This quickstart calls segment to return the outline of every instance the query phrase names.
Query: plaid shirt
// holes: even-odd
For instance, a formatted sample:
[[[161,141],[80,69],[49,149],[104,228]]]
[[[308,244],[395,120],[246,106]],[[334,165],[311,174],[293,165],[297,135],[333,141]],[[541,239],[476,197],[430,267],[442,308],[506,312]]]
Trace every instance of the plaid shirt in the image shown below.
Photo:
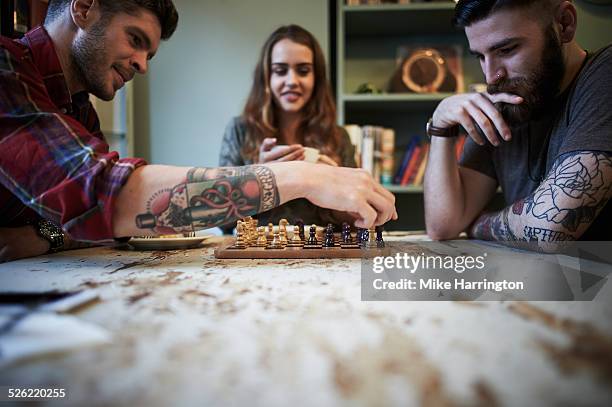
[[[52,40],[42,26],[27,33],[21,41],[0,37],[0,226],[22,226],[42,216],[59,224],[73,239],[94,242],[112,241],[112,216],[115,199],[135,167],[145,164],[142,159],[119,159],[118,152],[110,152],[99,125],[99,120],[86,92],[70,95]]]

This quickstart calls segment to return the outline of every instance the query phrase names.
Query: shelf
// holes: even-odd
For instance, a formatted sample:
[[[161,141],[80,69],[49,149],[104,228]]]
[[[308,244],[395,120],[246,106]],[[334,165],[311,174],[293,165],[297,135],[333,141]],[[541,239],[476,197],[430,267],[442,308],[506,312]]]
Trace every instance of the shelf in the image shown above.
[[[403,186],[399,185],[383,185],[383,187],[391,192],[398,193],[421,193],[423,192],[423,188],[421,185],[417,186],[413,185],[407,185]]]
[[[377,36],[427,35],[450,34],[460,32],[452,24],[455,2],[443,2],[416,3],[401,5],[396,4],[376,5],[343,6],[345,22],[345,31],[347,36],[372,36],[373,32]]]
[[[375,110],[396,111],[419,110],[434,110],[437,104],[445,98],[454,94],[452,93],[416,94],[408,93],[400,93],[396,94],[346,94],[341,97],[345,105],[345,109],[356,110]]]

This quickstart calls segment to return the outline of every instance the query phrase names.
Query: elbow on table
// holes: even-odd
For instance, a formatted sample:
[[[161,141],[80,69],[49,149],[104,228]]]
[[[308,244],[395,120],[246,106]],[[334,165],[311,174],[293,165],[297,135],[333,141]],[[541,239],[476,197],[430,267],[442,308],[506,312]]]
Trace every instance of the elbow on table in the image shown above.
[[[449,240],[457,238],[462,231],[463,230],[457,230],[447,223],[445,222],[435,222],[426,220],[426,230],[427,234],[431,239],[436,241],[445,240]]]

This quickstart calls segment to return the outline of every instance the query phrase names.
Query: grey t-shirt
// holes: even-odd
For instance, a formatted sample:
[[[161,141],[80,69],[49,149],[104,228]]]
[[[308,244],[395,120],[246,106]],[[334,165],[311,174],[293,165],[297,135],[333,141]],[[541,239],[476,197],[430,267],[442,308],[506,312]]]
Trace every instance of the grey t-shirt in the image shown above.
[[[509,205],[531,194],[543,180],[557,158],[567,153],[578,151],[600,151],[612,153],[612,44],[590,56],[572,85],[554,101],[543,117],[512,129],[512,141],[503,143],[498,147],[494,147],[488,143],[484,146],[479,146],[469,138],[466,142],[460,165],[477,171],[497,180],[503,192],[506,203]],[[583,235],[581,240],[610,240],[612,236],[612,207],[609,201],[597,218]]]
[[[317,207],[305,199],[297,199],[266,212],[258,214],[257,218],[262,225],[266,224],[270,222],[277,224],[280,219],[284,218],[292,223],[297,219],[301,219],[306,224],[326,225],[328,223],[333,223],[335,224],[339,222],[332,214],[332,212],[326,209]],[[244,120],[240,117],[235,117],[230,122],[226,128],[222,144],[219,161],[219,166],[241,166],[254,164],[253,160],[243,154],[242,148],[246,142],[247,134],[247,129]],[[340,165],[346,167],[356,167],[355,156],[355,148],[351,143],[348,135],[345,130],[341,128],[342,134],[339,147],[336,152],[340,157],[341,161]]]

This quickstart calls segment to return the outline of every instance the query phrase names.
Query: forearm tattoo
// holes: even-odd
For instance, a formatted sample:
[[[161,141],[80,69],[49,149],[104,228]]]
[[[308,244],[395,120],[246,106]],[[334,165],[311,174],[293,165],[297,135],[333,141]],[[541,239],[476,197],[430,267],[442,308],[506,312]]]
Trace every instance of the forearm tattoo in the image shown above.
[[[242,167],[231,167],[211,169],[203,168],[193,168],[189,170],[185,181],[171,188],[158,191],[147,201],[147,213],[136,215],[137,228],[153,230],[156,234],[169,234],[189,232],[233,222],[241,218],[271,209],[279,205],[280,200],[275,178],[273,172],[266,166],[255,165]]]
[[[562,241],[575,240],[595,219],[601,210],[608,202],[612,194],[612,159],[610,153],[583,151],[564,155],[557,160],[549,172],[546,178],[531,195],[498,212],[481,215],[472,226],[471,235],[476,238],[509,242],[514,241],[555,243]],[[508,218],[511,214],[520,220],[511,226]]]

